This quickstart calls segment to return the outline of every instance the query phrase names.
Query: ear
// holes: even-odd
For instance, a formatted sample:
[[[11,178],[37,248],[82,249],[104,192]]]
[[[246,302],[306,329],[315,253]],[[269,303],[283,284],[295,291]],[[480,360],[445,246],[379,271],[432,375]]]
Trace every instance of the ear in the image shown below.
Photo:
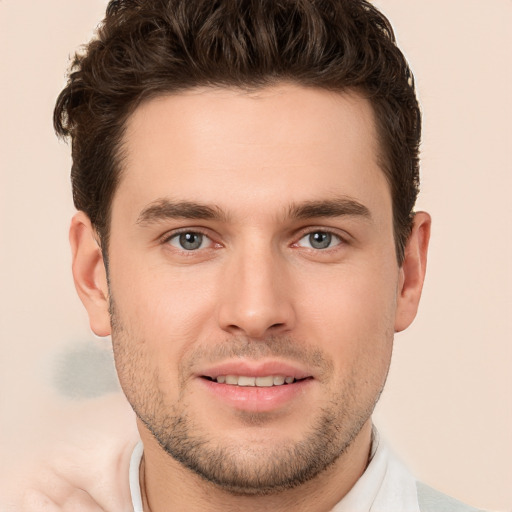
[[[76,290],[88,313],[91,328],[97,336],[108,336],[111,330],[110,323],[107,277],[101,249],[97,238],[97,234],[91,223],[89,218],[84,212],[80,211],[72,218],[69,234],[69,238],[72,252],[72,269]]]
[[[397,294],[397,308],[395,318],[395,332],[400,332],[407,328],[412,322],[416,315],[423,286],[426,269],[428,246],[430,236],[431,222],[431,218],[429,214],[425,212],[417,212],[415,215],[412,230],[407,242],[405,249],[404,260],[400,270]]]

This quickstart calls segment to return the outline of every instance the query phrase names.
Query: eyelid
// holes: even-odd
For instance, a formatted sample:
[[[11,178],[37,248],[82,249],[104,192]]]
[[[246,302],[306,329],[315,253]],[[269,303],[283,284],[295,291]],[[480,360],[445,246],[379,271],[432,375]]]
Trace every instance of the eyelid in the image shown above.
[[[342,243],[335,245],[345,245],[350,243],[351,237],[347,232],[336,228],[325,226],[321,226],[315,225],[302,228],[293,236],[294,241],[291,246],[297,246],[299,241],[306,236],[316,232],[325,232],[337,237]],[[163,245],[169,242],[171,239],[184,233],[197,233],[202,235],[210,240],[214,246],[222,246],[223,244],[217,241],[212,234],[211,230],[207,228],[196,226],[186,226],[174,229],[173,229],[166,232],[157,238],[158,242]],[[330,249],[326,249],[323,251],[327,251]]]
[[[205,237],[209,239],[212,244],[218,246],[222,245],[219,242],[215,241],[211,233],[211,231],[204,228],[191,226],[187,226],[185,227],[177,228],[166,232],[158,238],[159,243],[163,245],[168,243],[171,239],[185,233],[195,233],[200,234]]]
[[[339,229],[326,226],[309,226],[298,231],[294,238],[296,242],[293,242],[292,246],[296,246],[301,239],[310,234],[318,232],[328,233],[339,238],[342,244],[349,244],[351,239],[350,235],[346,232]]]

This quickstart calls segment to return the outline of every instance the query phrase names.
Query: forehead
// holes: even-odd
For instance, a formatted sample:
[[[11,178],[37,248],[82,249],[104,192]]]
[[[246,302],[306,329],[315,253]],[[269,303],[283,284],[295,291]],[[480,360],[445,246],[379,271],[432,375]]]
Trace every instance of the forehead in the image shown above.
[[[198,88],[183,93],[153,98],[140,105],[127,122],[123,147],[124,158],[120,183],[113,202],[113,215],[117,204],[139,208],[162,197],[216,204],[227,210],[252,205],[274,209],[280,205],[341,195],[369,203],[383,201],[390,205],[387,183],[378,163],[378,146],[372,107],[369,102],[356,93],[338,93],[291,85],[282,85],[251,92],[236,89]]]

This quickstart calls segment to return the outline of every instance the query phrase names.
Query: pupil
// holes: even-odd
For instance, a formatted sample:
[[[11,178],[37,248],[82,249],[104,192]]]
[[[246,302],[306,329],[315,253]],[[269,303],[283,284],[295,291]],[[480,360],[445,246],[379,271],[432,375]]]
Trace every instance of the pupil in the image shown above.
[[[309,240],[310,238],[310,243],[313,248],[320,249],[324,249],[330,246],[332,237],[330,233],[320,232],[315,232],[310,235]]]
[[[182,233],[179,238],[180,244],[184,249],[188,250],[192,250],[196,249],[200,247],[202,243],[202,235],[198,233]]]

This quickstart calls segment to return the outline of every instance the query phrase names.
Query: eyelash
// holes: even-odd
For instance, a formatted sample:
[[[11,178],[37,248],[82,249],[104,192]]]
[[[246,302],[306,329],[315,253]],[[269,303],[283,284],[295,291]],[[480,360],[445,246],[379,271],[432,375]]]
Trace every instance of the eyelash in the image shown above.
[[[292,244],[292,247],[300,247],[299,244],[300,241],[309,236],[319,233],[325,234],[337,239],[339,241],[333,246],[324,248],[304,247],[303,248],[313,251],[318,252],[322,252],[326,253],[336,249],[340,246],[349,244],[348,243],[347,237],[342,235],[336,230],[331,229],[323,227],[310,227],[312,228],[307,228],[302,231],[297,239],[297,241]]]
[[[161,242],[163,245],[167,244],[171,245],[170,242],[173,239],[177,238],[181,235],[187,234],[191,234],[200,235],[210,240],[211,243],[219,247],[222,245],[215,242],[210,235],[203,230],[199,228],[182,228],[184,229],[177,230],[166,234],[161,238]],[[182,247],[181,251],[185,253],[193,253],[197,251],[193,250],[188,250]],[[179,250],[181,249],[175,248]]]
[[[348,245],[347,237],[342,236],[338,231],[322,227],[310,227],[302,230],[299,235],[294,237],[296,241],[291,244],[291,247],[301,247],[304,249],[311,251],[327,253],[337,249],[341,245]],[[187,227],[164,235],[160,240],[163,245],[167,244],[171,245],[170,241],[177,238],[181,235],[186,234],[193,234],[200,235],[208,239],[213,246],[203,248],[189,249],[173,247],[185,254],[192,255],[202,249],[222,248],[222,244],[215,242],[213,238],[206,232],[200,228],[193,228]],[[335,245],[324,248],[306,247],[299,245],[300,241],[307,237],[315,234],[316,233],[320,233],[328,235],[338,240],[339,241]]]

